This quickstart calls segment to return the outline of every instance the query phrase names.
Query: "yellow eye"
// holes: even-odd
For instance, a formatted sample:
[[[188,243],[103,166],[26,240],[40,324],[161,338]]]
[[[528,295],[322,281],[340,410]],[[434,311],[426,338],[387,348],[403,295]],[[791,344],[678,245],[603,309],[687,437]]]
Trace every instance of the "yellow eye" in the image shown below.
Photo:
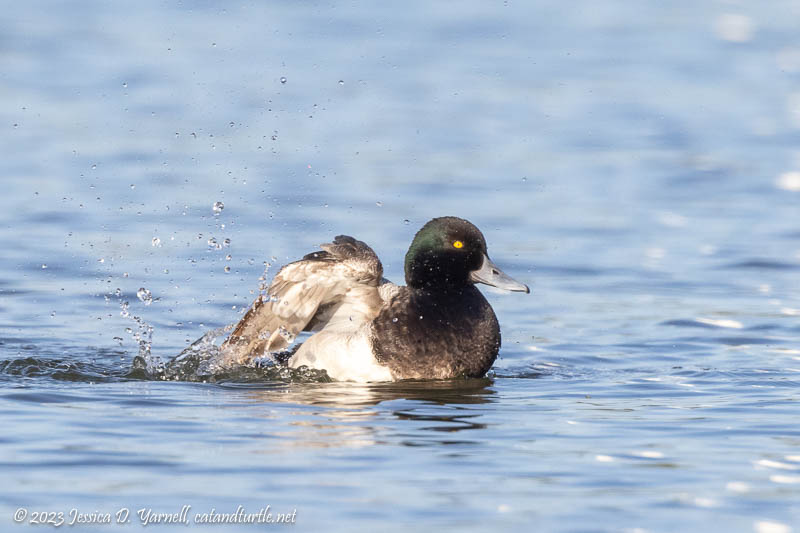
[[[453,246],[458,249],[462,248],[464,245],[462,241],[458,240],[457,240],[453,242]]]

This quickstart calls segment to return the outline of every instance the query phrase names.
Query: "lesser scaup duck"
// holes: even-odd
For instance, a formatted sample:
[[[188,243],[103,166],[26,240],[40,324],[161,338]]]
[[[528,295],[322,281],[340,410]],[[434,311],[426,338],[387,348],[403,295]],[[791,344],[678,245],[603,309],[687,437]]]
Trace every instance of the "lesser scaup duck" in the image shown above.
[[[381,261],[368,245],[349,236],[337,236],[333,243],[320,245],[323,251],[309,254],[302,259],[284,266],[275,276],[266,295],[257,299],[222,346],[223,352],[239,363],[286,348],[300,331],[316,331],[288,360],[289,367],[306,366],[326,371],[333,380],[384,381],[407,379],[441,379],[484,376],[495,360],[500,346],[500,327],[491,306],[473,284],[483,283],[507,290],[529,293],[529,288],[503,273],[488,257],[485,238],[477,227],[460,217],[441,217],[429,221],[416,234],[405,257],[405,275],[407,286],[397,286],[384,279]]]

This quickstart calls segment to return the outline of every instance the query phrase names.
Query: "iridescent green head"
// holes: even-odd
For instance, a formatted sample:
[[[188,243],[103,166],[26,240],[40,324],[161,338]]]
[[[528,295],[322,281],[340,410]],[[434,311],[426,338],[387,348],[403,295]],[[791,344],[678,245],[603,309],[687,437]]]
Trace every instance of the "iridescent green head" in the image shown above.
[[[405,258],[405,274],[407,286],[414,288],[422,288],[433,291],[458,289],[474,283],[483,283],[507,290],[529,292],[528,287],[514,280],[502,272],[488,257],[485,238],[478,228],[466,220],[456,217],[439,217],[431,220],[418,231],[410,246]]]

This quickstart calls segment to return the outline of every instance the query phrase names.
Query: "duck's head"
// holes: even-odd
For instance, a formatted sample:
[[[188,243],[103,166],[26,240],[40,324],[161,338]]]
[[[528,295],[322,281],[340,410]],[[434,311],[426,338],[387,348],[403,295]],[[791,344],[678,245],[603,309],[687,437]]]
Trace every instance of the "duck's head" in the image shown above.
[[[482,283],[506,290],[530,293],[529,288],[507,275],[488,258],[485,237],[478,228],[466,220],[456,217],[442,217],[432,219],[418,231],[410,246],[405,258],[405,272],[406,282],[409,287],[433,290],[456,290],[475,283]]]

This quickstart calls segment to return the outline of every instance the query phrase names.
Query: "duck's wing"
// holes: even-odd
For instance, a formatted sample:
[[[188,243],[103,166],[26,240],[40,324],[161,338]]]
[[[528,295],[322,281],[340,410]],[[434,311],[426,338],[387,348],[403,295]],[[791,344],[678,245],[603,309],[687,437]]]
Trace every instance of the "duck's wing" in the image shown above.
[[[377,315],[383,301],[377,288],[382,278],[382,265],[373,250],[363,242],[341,234],[332,243],[320,245],[322,251],[309,254],[302,259],[284,266],[275,276],[266,295],[259,296],[221,347],[233,360],[242,363],[266,353],[286,348],[301,331],[319,330],[325,327],[356,327]]]

